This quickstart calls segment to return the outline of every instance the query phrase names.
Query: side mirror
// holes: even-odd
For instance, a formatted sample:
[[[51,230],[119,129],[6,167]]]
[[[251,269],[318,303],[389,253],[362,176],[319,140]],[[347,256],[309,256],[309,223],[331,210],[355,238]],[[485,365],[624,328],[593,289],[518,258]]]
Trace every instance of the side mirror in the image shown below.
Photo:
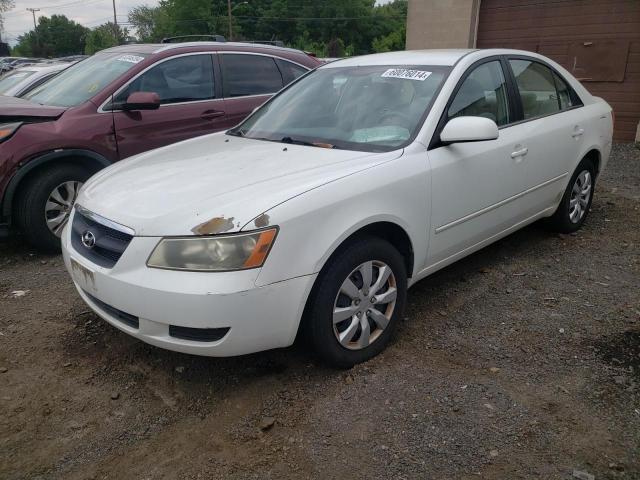
[[[134,92],[128,97],[126,103],[122,104],[122,109],[126,111],[147,110],[157,110],[160,106],[160,98],[158,94],[154,92]]]
[[[483,117],[464,116],[451,119],[445,126],[440,135],[440,140],[445,146],[453,143],[485,141],[498,139],[499,133],[497,125],[493,120]]]

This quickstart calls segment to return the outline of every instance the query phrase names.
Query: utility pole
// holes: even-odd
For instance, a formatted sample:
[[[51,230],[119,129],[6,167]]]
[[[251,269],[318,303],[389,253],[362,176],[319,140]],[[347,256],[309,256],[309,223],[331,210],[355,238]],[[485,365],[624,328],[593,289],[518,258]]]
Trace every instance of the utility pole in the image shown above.
[[[118,44],[119,44],[118,26],[116,10],[116,5],[115,0],[113,0],[113,5],[114,25],[114,37],[117,45]]]
[[[26,8],[26,10],[31,12],[33,16],[34,27],[34,31],[37,27],[36,16],[36,12],[40,11],[40,9],[38,8]]]
[[[229,37],[229,41],[232,41],[232,19],[231,15],[232,13],[231,0],[228,0],[228,23]]]
[[[239,7],[239,6],[249,4],[249,2],[247,1],[243,1],[239,3],[232,7],[232,5],[231,0],[227,0],[228,6],[228,20],[229,38],[228,36],[229,41],[233,41],[232,34],[233,36],[232,29],[232,11]]]

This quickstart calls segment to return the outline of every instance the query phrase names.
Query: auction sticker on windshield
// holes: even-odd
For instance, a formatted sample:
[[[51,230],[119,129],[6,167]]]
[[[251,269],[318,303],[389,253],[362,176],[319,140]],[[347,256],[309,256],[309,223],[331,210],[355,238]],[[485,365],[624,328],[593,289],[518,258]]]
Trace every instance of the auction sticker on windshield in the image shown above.
[[[136,64],[144,60],[144,57],[133,55],[124,55],[120,57],[117,60]]]
[[[430,76],[432,72],[427,71],[413,70],[407,69],[396,68],[387,70],[380,76],[388,78],[395,78],[408,79],[422,81],[426,80]]]

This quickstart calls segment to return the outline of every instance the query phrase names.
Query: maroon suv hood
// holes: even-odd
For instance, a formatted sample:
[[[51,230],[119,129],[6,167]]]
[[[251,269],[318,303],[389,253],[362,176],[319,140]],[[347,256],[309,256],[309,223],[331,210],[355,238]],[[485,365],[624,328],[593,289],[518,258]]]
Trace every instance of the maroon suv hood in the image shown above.
[[[24,99],[0,95],[0,121],[8,121],[24,119],[33,119],[56,118],[60,116],[68,107],[49,106],[37,104]]]

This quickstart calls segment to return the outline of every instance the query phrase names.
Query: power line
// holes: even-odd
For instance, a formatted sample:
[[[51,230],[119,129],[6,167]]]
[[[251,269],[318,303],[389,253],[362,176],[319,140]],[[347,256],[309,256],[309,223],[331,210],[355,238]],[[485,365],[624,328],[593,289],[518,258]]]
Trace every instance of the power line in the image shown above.
[[[26,10],[31,12],[33,16],[34,29],[38,28],[37,27],[36,16],[36,12],[40,11],[40,9],[38,8],[26,8]]]

